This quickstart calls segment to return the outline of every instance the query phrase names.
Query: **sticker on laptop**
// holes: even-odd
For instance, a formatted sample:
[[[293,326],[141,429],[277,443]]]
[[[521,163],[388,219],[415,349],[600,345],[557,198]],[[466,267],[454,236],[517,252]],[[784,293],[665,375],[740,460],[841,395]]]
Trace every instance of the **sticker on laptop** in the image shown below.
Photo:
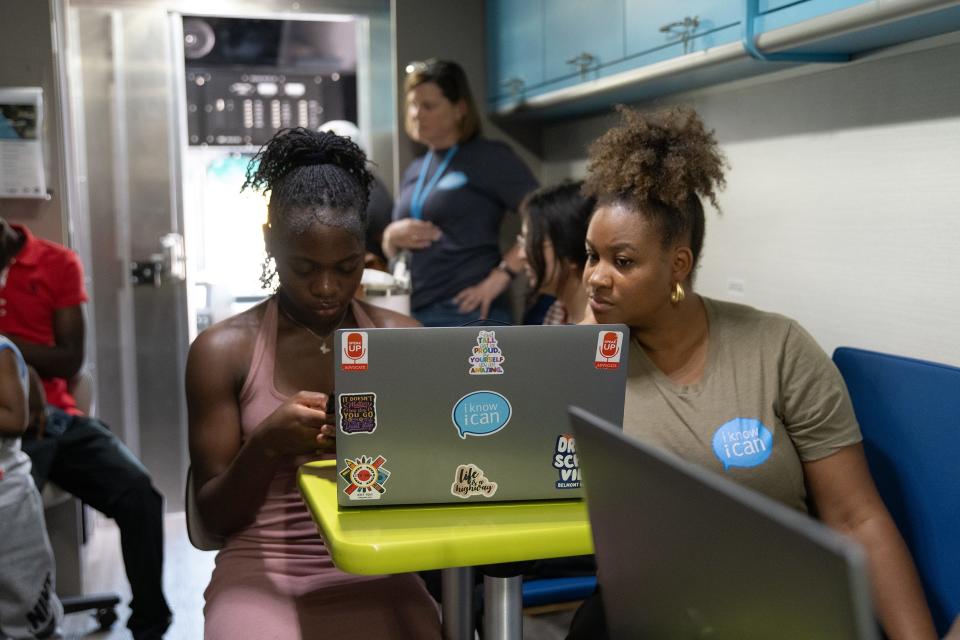
[[[495,331],[480,330],[477,339],[477,345],[473,347],[468,361],[470,366],[468,371],[470,375],[502,375],[504,372],[502,364],[506,360],[498,344]]]
[[[502,395],[493,391],[476,391],[463,396],[454,406],[451,416],[459,436],[465,440],[467,435],[480,436],[488,436],[498,432],[505,427],[510,420],[512,413],[512,407],[509,401]]]
[[[580,488],[580,474],[578,458],[576,453],[575,440],[573,436],[568,434],[558,436],[554,452],[553,467],[558,470],[559,477],[555,483],[556,489],[575,489]]]
[[[496,493],[498,484],[487,479],[482,469],[473,464],[465,464],[457,467],[453,484],[451,486],[451,493],[455,496],[466,499],[472,496],[492,497]]]
[[[617,331],[601,331],[598,335],[598,339],[595,360],[595,368],[600,369],[615,369],[619,368],[622,348],[623,332]]]
[[[351,435],[359,433],[373,433],[377,426],[376,401],[376,394],[371,392],[363,393],[343,393],[339,395],[338,400],[339,404],[337,417],[340,430],[343,434]]]
[[[348,484],[343,490],[350,500],[378,500],[385,491],[385,485],[390,476],[390,472],[383,466],[386,460],[382,455],[374,459],[368,456],[360,456],[354,460],[344,459],[346,467],[340,471],[340,474]]]
[[[349,331],[341,334],[342,350],[341,369],[344,371],[366,371],[368,368],[368,333],[360,331]]]

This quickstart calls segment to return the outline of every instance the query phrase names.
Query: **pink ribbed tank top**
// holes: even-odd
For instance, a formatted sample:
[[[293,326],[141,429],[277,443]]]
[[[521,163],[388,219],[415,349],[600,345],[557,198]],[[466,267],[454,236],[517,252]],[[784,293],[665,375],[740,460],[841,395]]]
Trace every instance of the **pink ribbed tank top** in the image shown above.
[[[266,571],[278,589],[294,596],[324,587],[371,579],[342,573],[334,567],[297,487],[296,474],[298,466],[310,460],[333,458],[332,454],[292,459],[288,467],[279,469],[271,484],[265,501],[251,524],[231,537],[217,559],[218,569],[225,575],[237,571]],[[274,382],[278,319],[277,298],[271,298],[268,302],[257,336],[250,368],[240,394],[241,424],[245,439],[288,398],[277,390]],[[368,315],[354,300],[351,307],[359,328],[372,328],[373,324]],[[215,576],[229,581],[229,575]]]

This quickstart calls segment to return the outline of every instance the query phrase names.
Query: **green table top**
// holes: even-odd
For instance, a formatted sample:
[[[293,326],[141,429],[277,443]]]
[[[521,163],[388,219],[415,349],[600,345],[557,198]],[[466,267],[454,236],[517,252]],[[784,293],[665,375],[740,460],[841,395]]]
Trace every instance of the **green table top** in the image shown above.
[[[403,573],[422,570],[491,564],[587,554],[594,552],[586,507],[582,500],[515,502],[483,504],[342,508],[338,506],[335,460],[309,462],[298,470],[299,486],[336,566],[343,571],[355,574]]]

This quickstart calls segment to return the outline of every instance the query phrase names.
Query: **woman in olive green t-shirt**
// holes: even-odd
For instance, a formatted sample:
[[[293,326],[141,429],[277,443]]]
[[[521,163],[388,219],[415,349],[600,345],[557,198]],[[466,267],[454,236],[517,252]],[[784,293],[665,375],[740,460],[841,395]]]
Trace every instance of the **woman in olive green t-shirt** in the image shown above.
[[[593,315],[599,323],[623,323],[630,327],[632,344],[624,425],[625,431],[713,469],[797,509],[805,510],[808,501],[824,523],[857,539],[866,549],[877,613],[889,638],[932,638],[936,635],[912,558],[876,490],[867,467],[850,401],[838,372],[813,339],[792,320],[739,305],[710,300],[692,293],[692,282],[704,235],[703,196],[717,207],[715,189],[723,187],[725,161],[712,134],[690,108],[644,115],[621,107],[623,123],[600,137],[591,147],[584,192],[598,201],[587,232],[584,281]],[[570,637],[576,637],[583,615],[574,621]]]

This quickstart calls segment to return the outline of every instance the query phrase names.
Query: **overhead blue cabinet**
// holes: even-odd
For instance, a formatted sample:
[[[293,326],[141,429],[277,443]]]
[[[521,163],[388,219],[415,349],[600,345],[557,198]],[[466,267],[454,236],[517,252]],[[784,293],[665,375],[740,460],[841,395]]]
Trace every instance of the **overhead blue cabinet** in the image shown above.
[[[502,98],[518,98],[544,82],[544,0],[494,0],[486,3],[487,28],[488,94],[490,101],[496,101]]]
[[[644,73],[632,73],[658,63],[740,42],[745,31],[748,2],[755,2],[756,12],[751,24],[754,37],[805,22],[819,36],[808,39],[804,45],[785,51],[768,42],[775,55],[798,64],[815,60],[839,62],[849,55],[960,29],[960,3],[935,3],[916,14],[904,11],[899,0],[487,0],[488,94],[492,109],[506,113],[528,100],[533,107],[542,109],[570,101],[592,110],[612,99],[628,101],[762,73],[777,68],[766,63],[745,63],[748,54],[767,59],[770,52],[726,49],[716,51],[725,62],[706,70],[701,64],[708,56],[691,56],[676,66],[646,73],[643,90],[631,83]],[[597,83],[586,91],[563,91],[578,85],[619,75],[614,83]],[[861,11],[845,12],[862,4]]]
[[[626,56],[635,56],[663,49],[666,55],[658,57],[666,58],[737,41],[740,37],[739,26],[744,14],[744,6],[742,2],[727,0],[682,0],[671,2],[660,2],[656,0],[625,0]]]
[[[796,24],[834,12],[873,1],[866,0],[758,0],[758,17],[754,26],[757,33]],[[736,2],[736,4],[742,7],[743,2]]]
[[[624,59],[624,0],[546,0],[544,20],[546,38],[544,47],[546,80],[550,81],[572,76],[595,77],[589,74],[600,66]],[[513,0],[521,3],[525,0]]]

